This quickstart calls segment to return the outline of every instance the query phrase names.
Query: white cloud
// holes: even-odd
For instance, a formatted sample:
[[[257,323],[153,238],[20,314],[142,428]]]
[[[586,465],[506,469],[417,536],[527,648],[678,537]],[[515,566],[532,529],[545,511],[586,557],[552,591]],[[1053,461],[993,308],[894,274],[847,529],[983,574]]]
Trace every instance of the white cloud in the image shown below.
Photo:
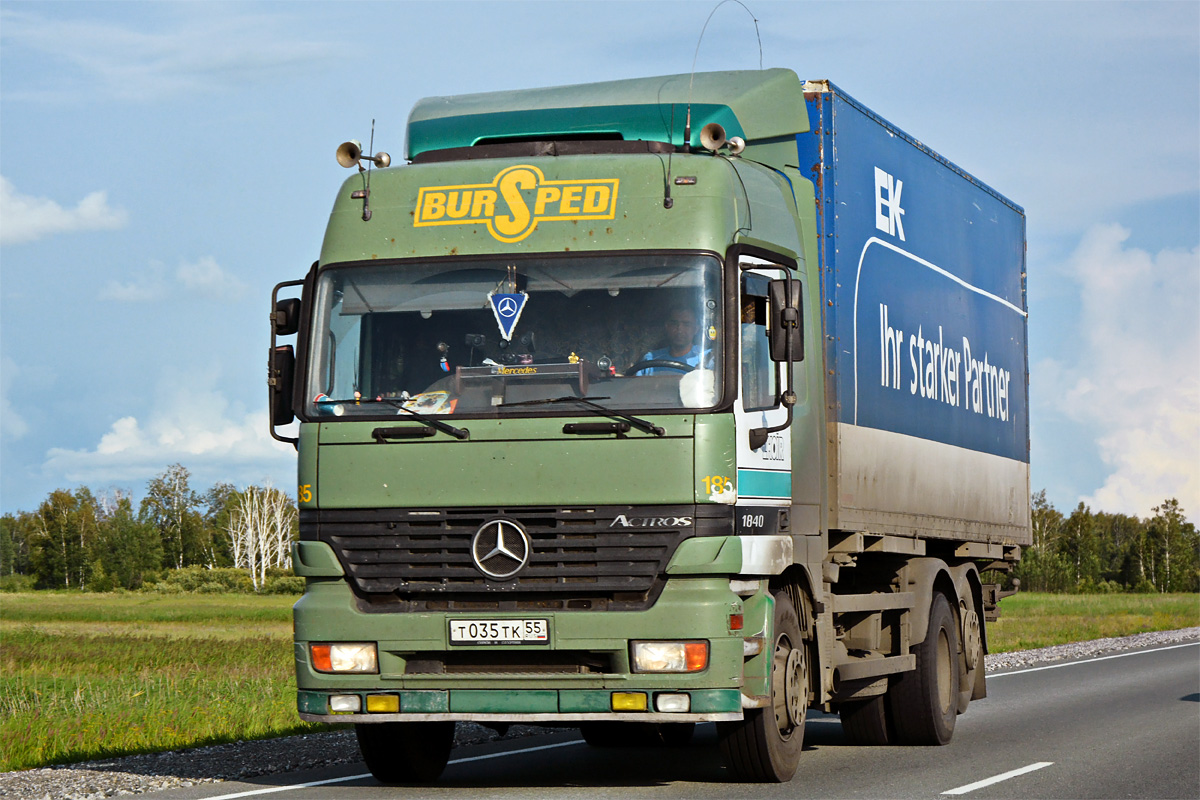
[[[205,374],[193,371],[165,375],[161,382],[154,409],[144,420],[129,415],[115,421],[94,448],[75,449],[53,448],[45,456],[44,471],[48,476],[73,482],[108,484],[148,480],[170,464],[180,462],[204,482],[226,481],[246,483],[272,478],[280,485],[289,485],[295,469],[294,449],[269,437],[266,412],[238,410],[213,386],[218,382],[215,369]]]
[[[1109,472],[1102,485],[1082,500],[1099,510],[1148,516],[1153,505],[1175,496],[1190,516],[1200,511],[1200,371],[1196,362],[1200,347],[1200,250],[1164,250],[1154,254],[1124,245],[1131,232],[1118,225],[1097,225],[1088,230],[1067,264],[1080,289],[1080,355],[1074,363],[1051,362],[1039,365],[1034,381],[1044,396],[1056,398],[1056,410],[1093,431],[1100,455]]]
[[[128,215],[124,209],[109,206],[106,191],[92,192],[82,199],[74,209],[66,209],[51,199],[20,194],[8,179],[0,175],[0,244],[15,244],[35,241],[52,234],[91,230],[109,230],[123,227],[127,223]]]
[[[152,262],[144,273],[127,282],[111,281],[100,291],[98,297],[103,300],[132,303],[157,301],[166,296],[168,288],[164,275],[163,265],[158,262]]]
[[[1200,501],[1200,395],[1194,381],[1181,389],[1178,396],[1165,396],[1142,416],[1140,423],[1118,428],[1098,441],[1103,460],[1115,469],[1102,486],[1084,500],[1099,510],[1118,510],[1148,516],[1152,507],[1171,497],[1178,498],[1188,516],[1195,519]]]
[[[13,440],[22,438],[29,430],[29,425],[16,411],[9,397],[10,389],[21,371],[13,360],[6,356],[0,359],[0,436]]]
[[[289,37],[284,30],[288,21],[286,15],[242,14],[234,7],[221,6],[215,12],[200,4],[166,4],[153,9],[161,13],[139,14],[136,28],[131,24],[82,18],[52,18],[31,13],[6,12],[3,16],[6,47],[18,45],[74,65],[78,71],[57,70],[49,77],[54,83],[35,95],[43,99],[72,100],[97,90],[120,100],[147,101],[261,80],[265,75],[284,74],[300,66],[321,60],[336,50],[331,43]]]
[[[194,262],[181,262],[174,272],[174,281],[170,280],[162,262],[151,262],[145,271],[125,282],[112,280],[99,293],[100,299],[130,303],[161,301],[181,288],[186,291],[189,300],[199,297],[215,300],[236,301],[246,297],[247,285],[224,269],[210,256],[205,256]]]
[[[236,300],[244,296],[247,288],[246,284],[222,269],[213,257],[206,256],[193,263],[182,263],[175,274],[185,288],[214,299]]]

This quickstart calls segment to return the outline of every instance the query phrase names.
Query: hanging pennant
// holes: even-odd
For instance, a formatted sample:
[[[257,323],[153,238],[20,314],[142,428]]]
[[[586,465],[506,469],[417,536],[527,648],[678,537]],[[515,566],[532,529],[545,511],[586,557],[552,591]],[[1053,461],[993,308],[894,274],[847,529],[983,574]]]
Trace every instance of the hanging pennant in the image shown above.
[[[508,279],[502,282],[488,296],[489,304],[493,311],[502,337],[506,340],[511,341],[513,333],[528,299],[527,293],[517,291],[516,266],[508,266]]]

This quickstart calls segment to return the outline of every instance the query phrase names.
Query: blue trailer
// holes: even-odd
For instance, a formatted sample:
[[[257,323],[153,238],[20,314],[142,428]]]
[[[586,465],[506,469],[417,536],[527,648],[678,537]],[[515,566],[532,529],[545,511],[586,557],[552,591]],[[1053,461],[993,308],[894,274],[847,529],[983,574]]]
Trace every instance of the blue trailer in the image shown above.
[[[808,82],[804,88],[812,132],[798,136],[800,163],[815,184],[826,370],[826,399],[830,449],[828,526],[834,529],[892,531],[1016,546],[1029,544],[1029,439],[1024,210],[876,114],[829,82]]]

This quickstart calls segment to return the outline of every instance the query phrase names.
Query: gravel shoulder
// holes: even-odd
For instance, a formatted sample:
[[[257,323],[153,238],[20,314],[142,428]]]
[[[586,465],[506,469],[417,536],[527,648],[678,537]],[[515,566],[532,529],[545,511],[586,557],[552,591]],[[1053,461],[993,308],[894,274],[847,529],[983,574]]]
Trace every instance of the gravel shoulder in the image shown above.
[[[33,800],[92,800],[126,794],[138,794],[200,783],[209,783],[358,762],[360,756],[352,730],[282,738],[241,742],[0,774],[0,797]],[[1104,655],[1108,653],[1200,640],[1200,627],[1173,631],[1148,633],[986,656],[987,671],[991,673]],[[501,737],[496,731],[471,723],[457,725],[455,747],[550,733],[552,729],[514,724]]]

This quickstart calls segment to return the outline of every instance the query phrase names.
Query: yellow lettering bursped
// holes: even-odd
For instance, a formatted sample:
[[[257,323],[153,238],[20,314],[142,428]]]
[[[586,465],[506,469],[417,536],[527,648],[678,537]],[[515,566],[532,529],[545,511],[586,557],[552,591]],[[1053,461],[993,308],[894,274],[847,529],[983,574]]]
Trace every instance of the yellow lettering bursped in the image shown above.
[[[502,242],[511,243],[524,239],[534,231],[540,222],[555,221],[614,219],[620,179],[586,179],[546,180],[540,169],[529,165],[520,165],[504,169],[488,184],[421,187],[418,191],[413,227],[444,225],[485,224],[493,237]]]

